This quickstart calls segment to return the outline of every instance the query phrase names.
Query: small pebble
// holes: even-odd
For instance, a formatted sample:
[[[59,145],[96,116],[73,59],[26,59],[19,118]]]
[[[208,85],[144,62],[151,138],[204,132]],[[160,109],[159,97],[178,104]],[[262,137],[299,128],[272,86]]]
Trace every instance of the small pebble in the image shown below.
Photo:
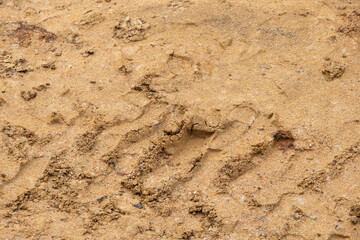
[[[351,218],[351,223],[354,224],[354,225],[358,223],[358,218],[355,216]]]
[[[141,209],[145,209],[145,208],[142,204],[138,203],[139,204],[133,204],[134,207]]]

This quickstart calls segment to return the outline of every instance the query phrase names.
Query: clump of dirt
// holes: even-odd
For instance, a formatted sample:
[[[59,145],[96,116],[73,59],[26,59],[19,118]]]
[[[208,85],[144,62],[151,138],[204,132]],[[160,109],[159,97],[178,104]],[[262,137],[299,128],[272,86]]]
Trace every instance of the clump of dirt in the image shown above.
[[[2,98],[0,98],[0,107],[4,106],[6,103],[6,101]]]
[[[132,90],[136,91],[141,92],[146,95],[147,98],[151,99],[155,99],[159,100],[160,97],[158,95],[156,90],[151,86],[153,79],[157,78],[160,76],[156,74],[148,74],[144,76],[140,82],[133,87],[132,86]]]
[[[62,114],[57,112],[52,112],[50,118],[49,124],[53,125],[56,124],[66,124],[66,122]]]
[[[48,69],[55,70],[56,68],[55,61],[49,61],[45,62],[40,66],[46,69]]]
[[[331,81],[337,78],[339,78],[344,74],[345,70],[345,66],[342,64],[336,61],[332,61],[331,59],[327,58],[326,57],[326,62],[324,63],[322,73],[327,81]]]
[[[115,30],[114,37],[121,39],[122,39],[126,42],[134,42],[141,41],[145,39],[146,39],[146,32],[150,27],[150,25],[143,20],[138,18],[132,18],[128,16],[123,19],[123,20],[119,21],[115,27]]]
[[[50,87],[50,83],[45,83],[47,84],[41,84],[38,86],[32,88],[34,89],[26,91],[25,90],[20,92],[20,96],[26,101],[29,101],[37,97],[38,96],[38,92],[42,92],[46,90]]]
[[[25,73],[33,71],[34,69],[26,60],[26,59],[21,58],[14,60],[10,52],[3,50],[2,52],[0,49],[0,76],[5,77],[10,77],[15,73]]]
[[[213,227],[221,225],[221,221],[217,216],[215,208],[212,206],[207,204],[203,199],[204,197],[202,193],[197,191],[193,191],[195,192],[192,192],[190,197],[190,201],[193,202],[189,208],[189,213],[195,215],[202,215],[205,219],[207,222],[202,223],[206,225],[207,225],[207,227],[213,226]]]
[[[40,84],[40,85],[33,88],[35,90],[39,92],[41,92],[47,90],[49,87],[50,89],[50,83],[46,83],[44,84]]]
[[[292,149],[294,148],[294,144],[295,140],[291,132],[289,131],[280,130],[276,132],[273,137],[274,139],[274,143],[275,147],[281,150],[285,150]]]
[[[4,76],[11,76],[10,73],[11,75],[10,71],[14,68],[14,65],[12,61],[12,57],[9,52],[8,52],[4,50],[2,51],[0,51],[0,74]]]
[[[352,205],[350,209],[349,215],[352,216],[351,221],[353,224],[357,224],[359,222],[360,216],[360,205]]]
[[[122,74],[127,75],[131,73],[132,71],[132,67],[128,64],[123,64],[125,65],[121,65],[119,68],[119,70]]]
[[[21,91],[20,95],[25,101],[29,101],[35,98],[36,98],[37,94],[38,93],[34,90],[31,90],[27,91]]]
[[[354,36],[360,34],[360,12],[355,10],[356,11],[354,11],[346,16],[346,24],[338,28],[338,31],[348,36]]]

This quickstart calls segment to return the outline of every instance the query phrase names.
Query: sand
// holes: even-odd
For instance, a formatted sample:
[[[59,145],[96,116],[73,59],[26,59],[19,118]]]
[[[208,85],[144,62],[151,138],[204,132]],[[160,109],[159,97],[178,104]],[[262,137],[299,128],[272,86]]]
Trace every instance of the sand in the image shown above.
[[[327,239],[360,239],[360,20],[360,2],[344,0],[211,0],[150,0],[146,1],[126,0],[56,0],[50,1],[0,0],[0,239],[277,239]]]

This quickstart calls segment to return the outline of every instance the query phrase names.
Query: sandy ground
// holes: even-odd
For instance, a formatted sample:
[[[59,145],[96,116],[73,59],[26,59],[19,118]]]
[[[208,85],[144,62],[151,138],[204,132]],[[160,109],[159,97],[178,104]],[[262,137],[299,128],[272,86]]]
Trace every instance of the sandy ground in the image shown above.
[[[328,240],[360,239],[360,39],[360,2],[355,0],[147,0],[54,0],[50,1],[0,0],[0,239],[281,239],[324,239]]]

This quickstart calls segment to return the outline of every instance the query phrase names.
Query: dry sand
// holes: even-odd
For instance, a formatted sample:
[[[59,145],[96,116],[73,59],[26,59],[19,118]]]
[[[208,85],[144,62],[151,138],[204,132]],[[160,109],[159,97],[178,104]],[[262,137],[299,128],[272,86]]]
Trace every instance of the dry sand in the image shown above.
[[[360,239],[360,2],[345,0],[147,0],[54,0],[50,1],[0,0],[0,239],[300,239]]]

